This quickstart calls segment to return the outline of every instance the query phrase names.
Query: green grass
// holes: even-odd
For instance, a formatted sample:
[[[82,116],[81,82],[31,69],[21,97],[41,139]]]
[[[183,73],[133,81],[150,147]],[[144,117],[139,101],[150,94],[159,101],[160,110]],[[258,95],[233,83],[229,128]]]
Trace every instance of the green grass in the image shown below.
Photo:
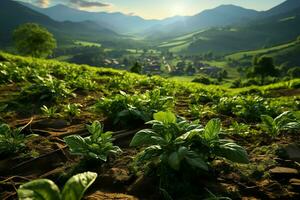
[[[82,46],[90,47],[94,46],[96,47],[100,47],[103,46],[99,43],[90,42],[84,41],[75,41],[74,44]]]
[[[203,61],[203,63],[210,64],[208,65],[218,67],[224,69],[228,72],[229,78],[234,79],[238,78],[239,76],[239,74],[235,68],[230,67],[226,61],[217,61],[214,60],[210,61]]]
[[[167,80],[171,80],[185,82],[190,82],[197,76],[171,76],[167,78],[169,79]]]
[[[245,56],[254,56],[260,54],[274,53],[288,48],[292,47],[296,45],[296,42],[291,42],[289,43],[288,43],[272,47],[268,48],[255,50],[251,51],[245,51],[236,53],[226,56],[227,59],[232,59],[237,60],[241,59]]]

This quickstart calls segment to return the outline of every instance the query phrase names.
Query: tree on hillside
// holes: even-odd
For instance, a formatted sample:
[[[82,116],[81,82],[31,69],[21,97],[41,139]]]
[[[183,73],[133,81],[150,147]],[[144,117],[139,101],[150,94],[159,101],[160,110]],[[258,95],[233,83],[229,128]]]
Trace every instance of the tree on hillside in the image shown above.
[[[255,58],[253,60],[253,75],[256,76],[260,76],[261,78],[261,84],[265,83],[264,82],[265,77],[270,76],[275,76],[277,75],[277,71],[275,67],[273,58],[271,57],[265,56],[261,56],[263,57]]]
[[[141,74],[142,69],[141,65],[137,62],[136,61],[133,67],[131,67],[130,72],[137,73],[137,74]]]
[[[56,41],[52,34],[45,28],[40,26],[40,25],[33,23],[28,23],[20,26],[13,32],[13,37],[15,44],[16,49],[22,54],[25,55],[35,57],[45,57],[49,56],[56,47]]]
[[[287,73],[287,74],[293,78],[299,78],[300,76],[300,67],[296,67],[289,69]]]
[[[297,37],[297,42],[300,42],[300,36]]]

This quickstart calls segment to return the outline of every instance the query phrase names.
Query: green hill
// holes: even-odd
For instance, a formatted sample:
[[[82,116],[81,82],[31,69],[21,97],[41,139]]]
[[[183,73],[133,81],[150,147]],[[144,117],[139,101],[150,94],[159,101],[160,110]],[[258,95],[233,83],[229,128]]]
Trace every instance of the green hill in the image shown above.
[[[55,36],[59,42],[59,44],[63,43],[67,43],[73,40],[94,41],[98,41],[113,40],[119,37],[117,34],[112,31],[102,27],[90,21],[80,22],[77,23],[73,22],[57,22],[46,16],[28,8],[15,1],[9,0],[1,0],[0,3],[0,46],[6,46],[11,44],[11,39],[12,31],[18,26],[25,23],[32,22],[40,24],[44,26],[52,32]]]
[[[213,28],[203,31],[173,39],[161,44],[160,47],[170,49],[171,51],[192,54],[196,54],[211,51],[217,54],[227,54],[240,51],[259,49],[266,46],[272,46],[290,42],[300,35],[300,7],[286,13],[273,16],[260,18],[252,22],[247,22],[246,24],[242,25]]]
[[[300,66],[300,56],[299,58],[300,52],[300,41],[295,41],[293,42],[292,42],[276,46],[268,48],[266,48],[250,51],[244,51],[236,53],[226,56],[227,59],[230,59],[246,63],[251,63],[253,57],[256,56],[262,56],[264,55],[269,56],[274,58],[276,64],[278,65],[282,64],[286,64],[290,66]]]

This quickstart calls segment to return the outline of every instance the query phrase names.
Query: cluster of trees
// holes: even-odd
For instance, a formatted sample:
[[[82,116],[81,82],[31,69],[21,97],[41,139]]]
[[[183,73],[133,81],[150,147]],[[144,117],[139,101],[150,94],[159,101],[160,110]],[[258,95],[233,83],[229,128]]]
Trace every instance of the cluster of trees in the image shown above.
[[[232,87],[241,87],[253,85],[264,85],[273,83],[284,80],[288,80],[292,78],[300,78],[300,67],[291,67],[288,65],[283,64],[280,66],[276,66],[273,58],[269,56],[263,56],[259,57],[254,57],[252,62],[252,66],[247,68],[241,68],[243,67],[238,68],[239,73],[240,71],[241,77],[245,76],[247,78],[242,81],[241,79],[236,80],[232,83]]]
[[[269,76],[273,76],[274,77],[278,75],[278,71],[275,66],[274,61],[272,57],[264,56],[260,57],[254,57],[253,62],[253,66],[249,73],[246,75],[249,77],[255,77],[259,76],[261,79],[261,84],[264,84],[265,77]]]

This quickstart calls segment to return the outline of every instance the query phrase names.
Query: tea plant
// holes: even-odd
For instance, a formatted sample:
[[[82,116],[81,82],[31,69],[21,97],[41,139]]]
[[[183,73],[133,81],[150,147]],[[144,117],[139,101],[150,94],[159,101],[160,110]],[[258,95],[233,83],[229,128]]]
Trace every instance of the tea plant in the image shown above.
[[[0,84],[10,83],[15,82],[20,82],[26,80],[26,70],[23,69],[19,67],[18,66],[11,63],[0,63]]]
[[[64,106],[64,110],[63,110],[64,112],[70,120],[71,121],[74,117],[78,117],[79,116],[81,112],[80,107],[82,107],[82,105],[78,104],[66,104],[68,105]]]
[[[285,112],[273,119],[271,116],[266,115],[262,115],[261,118],[262,122],[261,127],[273,138],[279,135],[282,131],[286,131],[290,132],[291,131],[295,131],[300,130],[300,122],[292,112],[288,111],[286,112]]]
[[[112,136],[112,132],[103,132],[103,127],[99,121],[95,121],[91,125],[87,125],[87,128],[91,136],[86,137],[84,138],[78,135],[73,135],[65,137],[64,140],[70,149],[71,153],[78,155],[81,155],[88,158],[97,159],[106,162],[109,154],[117,154],[121,152],[121,150],[118,146],[114,146],[112,143],[113,139]]]
[[[39,75],[35,81],[35,83],[30,86],[23,89],[20,96],[22,98],[36,98],[39,100],[44,101],[48,100],[52,101],[56,101],[63,98],[74,95],[64,81],[59,80],[54,77],[50,75],[46,76],[48,77],[39,77]]]
[[[257,96],[235,96],[231,97],[224,97],[219,100],[218,104],[215,105],[214,108],[217,112],[224,115],[240,117],[239,118],[247,122],[259,122],[260,120],[260,115],[267,114],[273,115],[276,114],[277,108],[270,105],[268,101],[267,102],[264,98]]]
[[[230,132],[234,134],[246,135],[250,133],[250,126],[246,124],[242,123],[238,123],[237,121],[234,121],[231,125],[229,129],[227,130]]]
[[[230,140],[220,139],[221,124],[219,119],[211,119],[204,128],[200,125],[196,123],[191,123],[185,120],[177,119],[173,113],[169,112],[160,112],[155,114],[154,115],[154,120],[146,123],[152,125],[152,129],[144,129],[135,134],[129,146],[137,147],[138,146],[145,147],[136,157],[136,164],[137,168],[141,168],[141,166],[152,166],[149,168],[157,168],[160,179],[160,187],[164,189],[169,185],[170,181],[168,177],[174,172],[187,170],[184,166],[188,165],[189,174],[192,170],[209,171],[209,164],[216,156],[225,158],[234,162],[244,163],[248,163],[248,157],[245,149],[231,141]]]
[[[219,100],[218,104],[215,105],[214,108],[216,111],[217,112],[224,115],[232,116],[235,108],[237,105],[237,101],[236,103],[237,97],[223,97]]]
[[[260,115],[266,115],[264,114],[271,115],[275,115],[277,110],[277,108],[271,107],[267,101],[263,98],[258,96],[247,96],[245,97],[240,97],[237,103],[238,103],[235,109],[234,114],[238,117],[250,122],[259,122],[260,120]]]
[[[72,88],[74,88],[88,91],[92,91],[96,89],[97,87],[97,83],[91,79],[90,75],[86,74],[79,75],[79,77],[78,74],[74,77],[73,77],[68,81]]]
[[[26,136],[25,135],[21,133],[22,131],[27,125],[23,127],[13,129],[8,126],[10,125],[4,124],[0,124],[0,155],[5,155],[14,154],[19,152],[24,149],[25,149],[26,145],[25,144],[28,139],[35,136],[34,134]]]
[[[52,181],[48,179],[39,179],[31,181],[20,186],[17,191],[19,200],[76,200],[81,200],[85,192],[93,183],[97,179],[97,174],[92,172],[86,172],[84,173],[78,174],[70,178],[66,183],[62,191],[60,191],[59,187]]]
[[[120,122],[124,124],[133,124],[133,122],[137,123],[136,121],[142,120],[144,122],[151,120],[154,113],[160,110],[164,110],[163,111],[171,109],[173,106],[173,99],[174,98],[160,95],[160,90],[154,90],[146,93],[142,95],[143,94],[137,95],[139,94],[130,95],[122,91],[121,94],[116,95],[111,99],[106,98],[99,102],[95,104],[95,110],[99,112],[103,112],[107,114],[112,121],[116,124]]]
[[[184,120],[178,122],[174,113],[166,112],[161,112],[154,114],[154,120],[147,123],[152,125],[152,129],[147,129],[139,131],[133,138],[129,146],[144,146],[148,147],[141,152],[137,158],[139,162],[148,162],[152,160],[158,160],[158,164],[162,166],[168,166],[175,170],[179,170],[182,162],[186,162],[193,167],[202,169],[203,170],[208,170],[208,158],[212,158],[215,156],[221,156],[235,162],[246,163],[248,162],[247,153],[243,148],[228,140],[224,140],[219,138],[221,126],[220,120],[216,119],[210,120],[203,129],[201,125],[190,123]]]
[[[43,114],[44,115],[49,118],[56,118],[54,117],[58,116],[57,109],[56,107],[52,107],[48,108],[47,106],[43,105],[41,108],[41,110]]]

